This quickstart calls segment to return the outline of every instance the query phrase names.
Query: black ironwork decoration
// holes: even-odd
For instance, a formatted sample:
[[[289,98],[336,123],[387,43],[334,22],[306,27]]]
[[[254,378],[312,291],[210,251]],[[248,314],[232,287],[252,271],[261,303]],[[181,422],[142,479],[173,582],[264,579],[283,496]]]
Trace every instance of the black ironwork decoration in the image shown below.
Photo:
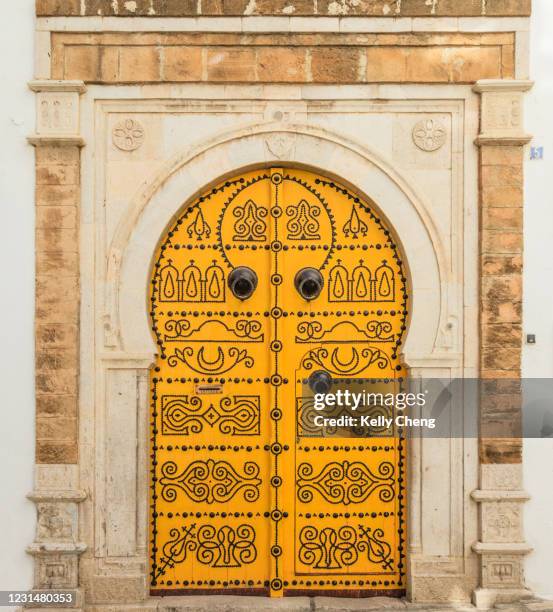
[[[194,396],[166,396],[162,396],[162,434],[167,435],[189,435],[201,433],[205,427],[212,429],[216,427],[220,433],[235,436],[243,435],[247,436],[260,435],[260,397],[256,395],[240,395],[220,398],[218,407],[211,403],[204,407],[202,398]]]
[[[353,204],[350,216],[344,225],[342,229],[345,237],[350,238],[356,239],[360,237],[367,237],[368,228],[367,224],[363,221],[361,219],[356,208],[355,204]]]
[[[257,549],[255,545],[256,534],[254,528],[247,524],[241,524],[236,527],[225,525],[219,528],[209,524],[197,526],[193,524],[179,528],[172,528],[169,533],[170,538],[163,547],[163,556],[161,560],[164,574],[167,567],[171,568],[186,561],[191,553],[195,553],[195,558],[199,563],[215,568],[236,568],[253,563],[257,557]]]
[[[286,209],[286,214],[290,218],[287,224],[287,240],[319,240],[321,236],[319,232],[320,226],[317,218],[321,212],[320,206],[314,205],[310,205],[304,198],[296,205],[289,205]]]
[[[300,545],[298,554],[300,562],[315,569],[338,570],[356,563],[359,557],[356,548],[357,535],[355,528],[348,526],[343,526],[337,529],[330,527],[318,528],[314,526],[306,526],[300,531],[299,538]]]
[[[257,559],[257,550],[255,544],[255,531],[251,525],[242,524],[235,529],[227,525],[217,528],[211,525],[204,525],[197,530],[198,545],[197,558],[200,563],[216,568],[224,568],[239,567],[250,564]]]
[[[196,238],[197,240],[208,239],[211,235],[211,228],[206,222],[201,208],[198,208],[196,215],[192,222],[188,225],[187,229],[187,233],[190,238]]]
[[[170,259],[167,265],[160,270],[160,302],[216,303],[225,301],[225,277],[223,269],[219,266],[215,259],[205,270],[201,270],[194,260],[190,260],[189,264],[180,272]]]
[[[223,374],[230,371],[239,364],[243,364],[247,368],[252,368],[254,364],[254,360],[248,353],[246,349],[241,349],[235,346],[225,349],[221,346],[217,346],[215,357],[210,359],[206,355],[206,347],[202,346],[197,352],[193,347],[188,346],[181,349],[176,348],[174,354],[167,359],[168,366],[175,367],[181,362],[185,364],[192,370],[201,374]]]
[[[396,339],[392,331],[392,327],[391,323],[384,321],[372,320],[367,322],[363,329],[353,321],[342,321],[333,325],[325,330],[322,321],[312,320],[298,322],[297,329],[296,342],[300,344],[351,344],[384,343],[392,342]]]
[[[251,199],[246,202],[244,206],[235,206],[232,211],[237,220],[234,224],[234,230],[233,241],[238,242],[263,242],[266,240],[267,224],[264,219],[267,217],[268,211],[266,207],[258,205]]]
[[[339,259],[336,264],[329,272],[328,285],[328,302],[349,302],[353,303],[372,302],[376,303],[383,302],[395,302],[395,273],[385,260],[374,272],[369,269],[361,258],[358,265],[350,272]]]
[[[322,347],[310,350],[304,357],[302,361],[302,367],[306,370],[311,370],[316,365],[332,374],[341,375],[356,376],[366,371],[368,367],[374,364],[380,369],[386,368],[389,364],[389,360],[386,354],[380,349],[367,347],[358,350],[355,346],[341,347],[339,346],[332,349],[329,356],[329,349]]]
[[[314,397],[298,397],[297,402],[297,437],[336,437],[340,429],[342,437],[359,437],[363,438],[393,436],[394,430],[386,426],[384,419],[389,419],[392,412],[392,407],[381,405],[359,405],[355,411],[350,407],[335,405],[325,409],[324,416],[336,420],[343,416],[358,419],[363,416],[377,421],[383,425],[364,425],[358,420],[355,425],[342,428],[328,420],[322,425],[315,425],[315,417],[322,413],[314,408]]]
[[[234,326],[219,319],[205,319],[194,328],[190,319],[170,319],[166,321],[164,338],[166,342],[211,343],[223,344],[228,343],[263,343],[265,338],[262,332],[262,324],[258,319],[237,319]]]
[[[331,462],[323,466],[317,474],[313,474],[313,466],[309,463],[303,463],[298,466],[297,473],[297,496],[299,501],[303,503],[311,503],[316,492],[330,503],[347,505],[362,503],[377,491],[380,501],[388,502],[394,499],[395,469],[391,462],[381,462],[376,474],[362,462],[350,462],[346,460],[341,462]]]
[[[175,461],[166,461],[161,468],[161,476],[159,482],[163,499],[168,502],[176,502],[180,490],[195,503],[204,502],[208,504],[227,502],[240,492],[246,502],[254,502],[259,498],[261,481],[259,477],[260,468],[255,462],[244,462],[242,474],[228,462],[209,459],[207,461],[197,460],[192,462],[181,471]]]
[[[384,532],[381,528],[373,529],[360,525],[356,527],[347,525],[336,528],[328,527],[319,528],[310,525],[302,528],[299,534],[299,558],[300,562],[315,569],[332,570],[340,570],[355,565],[366,554],[366,560],[371,563],[379,565],[384,570],[393,571],[392,564],[393,564],[392,549],[386,540]]]

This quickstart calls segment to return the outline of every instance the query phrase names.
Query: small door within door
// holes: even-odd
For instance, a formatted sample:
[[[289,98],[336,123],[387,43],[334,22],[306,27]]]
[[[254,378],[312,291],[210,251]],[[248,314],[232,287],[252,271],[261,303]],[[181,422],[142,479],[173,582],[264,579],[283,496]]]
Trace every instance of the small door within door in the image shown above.
[[[183,211],[161,242],[154,264],[150,293],[152,326],[160,352],[151,377],[151,446],[150,545],[152,593],[216,592],[286,594],[403,594],[405,567],[406,470],[405,443],[394,427],[387,429],[314,424],[319,413],[329,418],[394,415],[394,407],[377,401],[356,410],[339,404],[321,411],[315,409],[314,375],[331,380],[330,392],[373,393],[375,398],[396,389],[405,375],[399,357],[409,309],[403,262],[391,234],[373,206],[333,180],[306,171],[287,168],[261,169],[228,180],[207,191]]]

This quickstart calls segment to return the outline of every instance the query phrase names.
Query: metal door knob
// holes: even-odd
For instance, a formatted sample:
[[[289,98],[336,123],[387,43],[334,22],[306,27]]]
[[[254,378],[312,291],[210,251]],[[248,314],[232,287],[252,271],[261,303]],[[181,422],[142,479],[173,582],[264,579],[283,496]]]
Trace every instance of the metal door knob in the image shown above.
[[[317,298],[320,294],[323,288],[324,283],[322,275],[316,268],[304,268],[296,274],[295,281],[295,286],[300,295],[306,300],[310,301]]]
[[[313,393],[317,393],[326,394],[329,392],[332,385],[332,379],[329,373],[323,370],[319,370],[314,372],[310,375],[308,380],[308,384]]]
[[[257,287],[258,281],[257,274],[250,268],[245,266],[241,266],[234,269],[230,274],[228,278],[228,285],[235,297],[241,300],[245,300],[251,297]]]

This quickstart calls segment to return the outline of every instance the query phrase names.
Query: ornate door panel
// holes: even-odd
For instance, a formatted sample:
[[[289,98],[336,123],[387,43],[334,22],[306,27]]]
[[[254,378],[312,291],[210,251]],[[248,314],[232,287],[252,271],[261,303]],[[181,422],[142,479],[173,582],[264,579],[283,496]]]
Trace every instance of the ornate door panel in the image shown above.
[[[334,389],[367,389],[361,378],[379,380],[367,390],[389,392],[404,374],[398,358],[407,314],[406,282],[400,257],[391,235],[371,206],[335,182],[308,172],[286,168],[255,170],[217,186],[194,201],[171,226],[155,259],[151,292],[151,318],[160,353],[152,374],[151,582],[153,593],[262,590],[275,595],[322,591],[400,592],[403,588],[405,525],[405,464],[403,440],[392,430],[367,437],[367,430],[314,427],[313,393],[306,382],[314,371],[332,375]],[[311,300],[302,296],[297,274],[308,267],[321,274],[322,292]],[[371,406],[360,413],[392,415],[393,407]],[[344,409],[337,407],[330,416],[342,416]]]

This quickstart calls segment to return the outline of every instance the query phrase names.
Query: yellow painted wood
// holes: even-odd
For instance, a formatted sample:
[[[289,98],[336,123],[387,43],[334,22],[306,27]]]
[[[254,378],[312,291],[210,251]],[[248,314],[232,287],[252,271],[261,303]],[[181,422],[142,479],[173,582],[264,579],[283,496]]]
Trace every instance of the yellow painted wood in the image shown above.
[[[287,168],[259,169],[230,179],[209,190],[183,210],[164,236],[154,262],[150,295],[151,321],[160,352],[151,376],[151,471],[150,522],[151,590],[156,593],[239,591],[260,590],[274,596],[303,592],[382,591],[398,593],[404,588],[406,525],[406,471],[405,442],[395,430],[380,432],[313,426],[313,395],[306,382],[313,371],[326,370],[334,379],[333,390],[397,392],[405,374],[399,358],[406,325],[408,298],[401,254],[375,206],[333,180],[303,170]],[[235,297],[226,283],[230,272],[241,265],[254,270],[259,281],[252,297],[243,301]],[[325,283],[321,295],[310,302],[301,297],[293,284],[297,272],[307,266],[321,271]],[[394,408],[374,405],[348,416],[394,414]],[[349,411],[338,406],[321,414],[338,417]]]

